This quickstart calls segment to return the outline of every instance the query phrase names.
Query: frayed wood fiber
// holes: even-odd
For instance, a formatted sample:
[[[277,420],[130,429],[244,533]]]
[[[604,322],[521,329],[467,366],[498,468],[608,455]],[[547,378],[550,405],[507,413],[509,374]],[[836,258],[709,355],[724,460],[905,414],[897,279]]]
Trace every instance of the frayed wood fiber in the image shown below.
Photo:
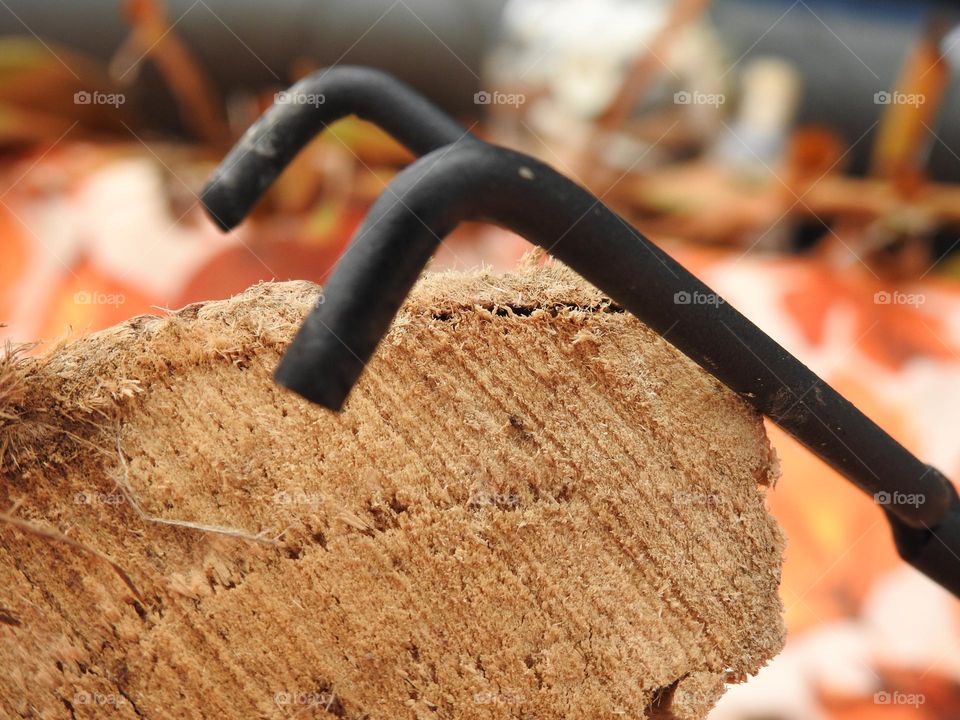
[[[410,298],[340,416],[308,403],[272,383],[271,371],[320,289],[303,281],[259,285],[230,300],[193,305],[164,317],[141,317],[35,357],[6,356],[0,371],[0,717],[62,718],[499,718],[704,717],[724,687],[756,671],[781,649],[784,631],[777,592],[784,539],[763,504],[777,467],[760,419],[746,404],[635,319],[563,267],[547,266],[505,274],[427,275]]]

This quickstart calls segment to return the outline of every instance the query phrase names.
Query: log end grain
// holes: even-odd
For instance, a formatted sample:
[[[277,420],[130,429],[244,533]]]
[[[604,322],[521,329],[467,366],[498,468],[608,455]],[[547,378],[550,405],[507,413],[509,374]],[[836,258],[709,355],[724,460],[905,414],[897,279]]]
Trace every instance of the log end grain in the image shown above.
[[[193,305],[164,317],[141,317],[36,357],[7,356],[0,369],[0,716],[98,717],[106,704],[119,718],[239,717],[442,718],[703,717],[729,683],[756,671],[782,647],[784,633],[778,589],[784,538],[763,505],[778,468],[760,419],[749,407],[639,322],[563,267],[551,266],[504,275],[428,275],[408,301],[341,415],[311,405],[272,383],[271,371],[320,289],[303,282],[261,284],[230,300]]]

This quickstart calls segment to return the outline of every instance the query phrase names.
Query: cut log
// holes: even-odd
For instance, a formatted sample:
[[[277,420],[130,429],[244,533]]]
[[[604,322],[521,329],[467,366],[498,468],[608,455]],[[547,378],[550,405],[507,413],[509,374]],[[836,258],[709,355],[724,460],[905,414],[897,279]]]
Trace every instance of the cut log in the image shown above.
[[[321,289],[304,281],[259,285],[230,300],[191,305],[166,317],[140,317],[36,357],[6,356],[0,367],[0,716],[99,718],[108,708],[116,717],[567,718],[604,716],[702,718],[729,683],[755,672],[780,650],[784,633],[778,589],[784,539],[763,504],[778,469],[760,419],[745,403],[639,322],[566,269],[552,265],[506,274],[427,275],[406,304],[341,414],[332,414],[274,385],[271,371]]]

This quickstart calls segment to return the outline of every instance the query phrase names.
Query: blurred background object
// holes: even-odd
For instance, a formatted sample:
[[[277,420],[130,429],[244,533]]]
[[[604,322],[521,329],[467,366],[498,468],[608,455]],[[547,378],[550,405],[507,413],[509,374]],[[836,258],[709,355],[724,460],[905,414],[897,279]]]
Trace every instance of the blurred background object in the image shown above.
[[[412,84],[487,139],[533,153],[587,187],[663,246],[920,457],[960,478],[960,141],[958,80],[960,13],[947,2],[820,0],[324,0],[262,3],[215,0],[90,0],[65,4],[48,0],[5,0],[0,7],[0,334],[39,353],[50,343],[140,314],[235,293],[260,280],[302,278],[323,282],[368,207],[411,156],[382,132],[354,118],[338,122],[303,151],[243,227],[224,237],[201,213],[196,196],[216,162],[284,87],[320,67],[345,63],[377,66]],[[731,692],[714,712],[715,720],[771,718],[960,718],[960,616],[955,600],[898,562],[879,508],[771,426],[784,471],[769,504],[790,538],[781,590],[791,634],[785,652],[756,678]],[[504,230],[469,224],[440,248],[431,268],[510,267],[530,246]]]

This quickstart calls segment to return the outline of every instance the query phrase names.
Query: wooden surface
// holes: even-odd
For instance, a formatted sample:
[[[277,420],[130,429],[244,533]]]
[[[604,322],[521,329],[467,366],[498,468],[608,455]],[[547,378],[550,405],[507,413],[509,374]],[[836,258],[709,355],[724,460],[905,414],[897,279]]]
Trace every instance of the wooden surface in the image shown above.
[[[308,283],[264,284],[228,301],[194,305],[165,318],[138,318],[40,357],[4,361],[0,399],[0,505],[19,521],[0,525],[0,715],[96,718],[107,710],[119,717],[569,718],[673,713],[674,718],[702,718],[728,682],[754,672],[781,649],[784,634],[778,590],[782,534],[763,506],[778,467],[760,421],[744,404],[638,322],[561,268],[507,275],[432,276],[408,302],[341,416],[334,416],[274,386],[269,373],[319,289]]]

